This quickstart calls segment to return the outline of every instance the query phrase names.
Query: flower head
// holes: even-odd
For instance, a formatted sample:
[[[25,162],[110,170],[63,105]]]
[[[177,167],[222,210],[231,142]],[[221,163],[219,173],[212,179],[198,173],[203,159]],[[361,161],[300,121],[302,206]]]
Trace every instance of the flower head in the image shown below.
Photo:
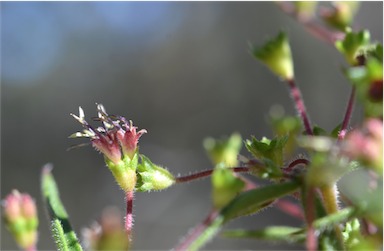
[[[147,131],[143,129],[137,132],[137,127],[133,126],[132,121],[127,121],[124,117],[118,116],[112,116],[108,115],[103,105],[101,104],[97,104],[98,117],[95,120],[102,122],[103,126],[95,128],[93,127],[86,121],[83,109],[79,106],[79,115],[70,114],[83,125],[84,129],[82,132],[77,132],[71,135],[70,138],[83,137],[90,138],[92,146],[104,154],[104,156],[115,164],[118,164],[123,158],[128,157],[132,159],[137,150],[138,139]]]

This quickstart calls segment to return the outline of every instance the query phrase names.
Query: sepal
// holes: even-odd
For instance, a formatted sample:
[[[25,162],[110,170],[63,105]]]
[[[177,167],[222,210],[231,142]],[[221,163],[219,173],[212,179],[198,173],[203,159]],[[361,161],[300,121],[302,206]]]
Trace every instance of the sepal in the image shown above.
[[[285,80],[292,80],[294,77],[294,70],[292,57],[291,50],[287,36],[284,32],[279,32],[278,36],[268,41],[261,47],[252,47],[253,56],[261,61],[274,73],[281,78]]]
[[[175,179],[173,175],[166,169],[154,164],[144,155],[140,155],[141,162],[137,169],[138,173],[138,178],[136,188],[138,191],[143,192],[154,190],[162,190],[167,188],[171,186],[175,183]]]

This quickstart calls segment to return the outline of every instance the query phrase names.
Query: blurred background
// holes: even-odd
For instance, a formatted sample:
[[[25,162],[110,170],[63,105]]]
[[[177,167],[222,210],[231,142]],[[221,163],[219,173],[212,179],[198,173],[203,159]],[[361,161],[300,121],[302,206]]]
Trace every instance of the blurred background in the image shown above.
[[[133,120],[136,126],[147,129],[148,133],[141,138],[140,151],[151,158],[153,162],[167,167],[174,174],[184,174],[213,167],[201,145],[206,136],[221,137],[237,131],[246,139],[253,135],[257,137],[272,136],[266,118],[271,106],[281,104],[288,114],[295,114],[287,89],[276,77],[250,55],[248,42],[259,44],[283,30],[289,34],[298,84],[301,88],[312,122],[330,131],[341,121],[351,87],[340,71],[345,62],[333,47],[309,35],[300,24],[284,14],[271,2],[1,2],[1,199],[14,188],[36,197],[40,213],[40,240],[38,246],[41,250],[55,249],[41,202],[39,183],[41,167],[46,163],[53,163],[53,170],[74,229],[80,234],[82,228],[90,225],[108,205],[115,205],[124,210],[123,194],[118,188],[99,154],[90,147],[66,151],[69,146],[87,141],[66,138],[82,128],[68,113],[78,113],[78,106],[82,106],[88,118],[96,115],[95,102],[104,104],[109,113],[122,115]],[[205,218],[211,206],[209,178],[193,183],[178,185],[162,192],[137,193],[135,203],[134,249],[169,250],[194,226]],[[383,2],[363,2],[354,23],[356,28],[369,28],[373,40],[382,41]],[[298,221],[273,208],[252,217],[247,217],[230,223],[228,228],[243,226],[258,228],[272,224],[300,225]],[[205,249],[299,249],[295,246],[261,243],[250,240],[230,240],[217,237]],[[2,223],[1,228],[1,250],[16,250],[16,245]],[[361,117],[358,105],[354,115],[355,122]]]

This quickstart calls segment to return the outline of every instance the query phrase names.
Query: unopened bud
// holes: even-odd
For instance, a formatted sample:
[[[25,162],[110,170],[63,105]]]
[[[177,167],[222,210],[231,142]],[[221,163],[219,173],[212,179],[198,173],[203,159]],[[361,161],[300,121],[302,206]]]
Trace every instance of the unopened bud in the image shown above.
[[[17,190],[13,190],[3,201],[2,206],[4,210],[3,216],[5,220],[7,227],[11,233],[14,237],[17,243],[21,248],[26,249],[32,249],[36,246],[37,240],[37,233],[38,221],[36,209],[36,205],[34,201],[30,195],[26,194],[20,194]]]

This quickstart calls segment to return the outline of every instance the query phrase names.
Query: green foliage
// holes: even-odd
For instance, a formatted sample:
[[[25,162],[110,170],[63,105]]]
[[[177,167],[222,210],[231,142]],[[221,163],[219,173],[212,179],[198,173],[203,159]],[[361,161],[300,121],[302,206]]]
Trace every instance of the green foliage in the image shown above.
[[[252,53],[254,57],[258,59],[262,62],[275,74],[281,78],[285,80],[290,80],[294,78],[294,73],[293,62],[289,43],[286,33],[280,32],[276,37],[269,40],[263,46],[259,47],[252,46]]]
[[[58,250],[67,251],[77,251],[82,250],[80,243],[75,233],[72,229],[69,220],[68,215],[61,201],[59,196],[59,192],[55,181],[53,176],[51,172],[52,167],[50,165],[46,165],[43,170],[42,175],[42,193],[49,217],[51,221],[51,228],[52,234],[55,240]]]

